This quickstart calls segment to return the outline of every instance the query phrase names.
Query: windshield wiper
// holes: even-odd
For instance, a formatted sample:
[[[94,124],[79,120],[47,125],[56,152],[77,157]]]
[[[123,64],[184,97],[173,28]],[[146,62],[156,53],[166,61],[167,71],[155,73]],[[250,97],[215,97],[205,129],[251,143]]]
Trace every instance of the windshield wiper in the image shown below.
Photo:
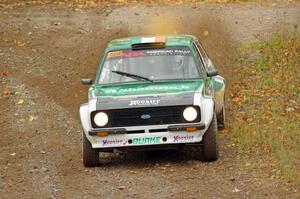
[[[116,73],[116,74],[128,77],[139,80],[148,81],[153,82],[153,80],[149,79],[149,78],[133,74],[129,73],[128,73],[121,71],[112,70],[111,72]]]

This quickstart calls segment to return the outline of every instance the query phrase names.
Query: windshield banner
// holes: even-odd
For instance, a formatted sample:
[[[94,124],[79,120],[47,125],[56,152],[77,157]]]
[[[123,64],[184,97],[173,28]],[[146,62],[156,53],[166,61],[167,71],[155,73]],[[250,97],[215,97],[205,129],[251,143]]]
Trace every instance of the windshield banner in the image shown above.
[[[187,47],[166,47],[168,48],[160,49],[149,49],[145,50],[133,51],[130,49],[121,50],[108,52],[107,57],[107,59],[122,58],[138,57],[145,56],[186,56],[191,55],[191,50]]]

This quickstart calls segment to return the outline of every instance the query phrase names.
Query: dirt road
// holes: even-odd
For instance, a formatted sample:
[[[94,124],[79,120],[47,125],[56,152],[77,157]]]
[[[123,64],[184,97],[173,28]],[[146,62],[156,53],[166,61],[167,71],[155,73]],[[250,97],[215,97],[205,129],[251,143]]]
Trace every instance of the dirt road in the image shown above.
[[[251,168],[252,163],[244,160],[236,151],[235,147],[228,142],[231,133],[225,130],[221,134],[221,155],[219,161],[212,163],[204,163],[196,161],[185,152],[176,152],[172,151],[153,153],[108,154],[103,155],[103,167],[87,169],[82,166],[81,151],[81,128],[78,115],[79,105],[87,100],[87,87],[81,85],[80,77],[94,77],[98,62],[106,43],[113,38],[124,36],[158,33],[184,33],[193,34],[201,38],[208,51],[223,76],[229,80],[229,85],[236,79],[231,70],[234,50],[233,46],[239,42],[249,42],[280,29],[288,31],[300,25],[300,3],[272,5],[247,4],[205,4],[166,6],[142,6],[134,5],[127,7],[99,9],[95,8],[85,9],[74,8],[66,6],[32,5],[14,9],[10,9],[5,6],[0,7],[0,70],[1,74],[0,99],[1,114],[0,123],[0,199],[23,198],[198,198],[297,198],[300,190],[287,180],[274,178],[271,165],[259,170]],[[234,120],[233,113],[234,108],[229,105],[227,110],[229,114],[228,122]],[[265,161],[258,157],[259,162]]]

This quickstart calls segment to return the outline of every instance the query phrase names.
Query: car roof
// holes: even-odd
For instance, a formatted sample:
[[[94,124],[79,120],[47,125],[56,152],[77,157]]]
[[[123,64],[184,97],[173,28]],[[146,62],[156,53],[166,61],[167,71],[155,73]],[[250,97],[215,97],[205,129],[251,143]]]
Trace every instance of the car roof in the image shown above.
[[[107,52],[110,51],[124,49],[131,49],[131,45],[136,44],[142,43],[143,40],[152,39],[157,39],[159,40],[164,39],[165,41],[165,46],[192,46],[193,42],[194,41],[198,39],[195,36],[191,35],[180,34],[177,34],[173,35],[154,35],[138,36],[122,38],[115,39],[109,42],[105,51]]]

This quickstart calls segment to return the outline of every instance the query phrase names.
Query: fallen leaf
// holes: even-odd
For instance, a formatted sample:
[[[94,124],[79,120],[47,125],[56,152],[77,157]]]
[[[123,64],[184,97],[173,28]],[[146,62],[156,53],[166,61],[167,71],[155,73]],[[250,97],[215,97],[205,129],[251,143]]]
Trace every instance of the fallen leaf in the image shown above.
[[[251,166],[252,165],[248,162],[244,165],[247,167]]]
[[[203,34],[204,36],[208,36],[209,32],[208,31],[204,31]]]
[[[23,41],[17,41],[17,45],[18,47],[22,47],[25,46],[25,42]]]
[[[34,121],[32,120],[34,119],[32,115],[29,115],[28,121],[30,122]]]
[[[12,153],[9,155],[14,156],[16,155],[16,153]]]
[[[1,73],[1,75],[7,77],[8,75],[8,70],[7,69],[3,69]]]
[[[14,94],[13,91],[7,88],[3,91],[3,93],[4,97],[8,97]]]
[[[21,105],[25,102],[24,101],[23,99],[19,99],[17,103],[17,105]]]

